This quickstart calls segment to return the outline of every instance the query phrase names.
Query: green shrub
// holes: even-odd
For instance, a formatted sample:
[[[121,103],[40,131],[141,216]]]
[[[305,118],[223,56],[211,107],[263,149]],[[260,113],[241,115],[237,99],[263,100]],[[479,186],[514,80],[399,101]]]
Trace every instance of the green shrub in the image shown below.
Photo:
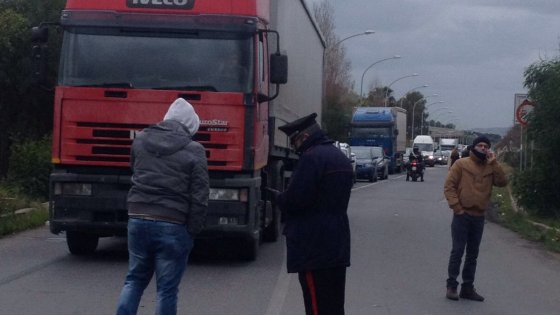
[[[512,187],[514,196],[517,198],[519,204],[525,208],[528,213],[544,218],[560,218],[560,206],[557,201],[558,199],[556,187],[550,185],[553,181],[547,168],[541,167],[534,167],[534,168],[516,173],[513,178]]]
[[[50,159],[51,157],[51,137],[45,137],[39,140],[29,140],[12,144],[7,177],[7,183],[18,192],[33,198],[48,199],[49,175],[52,168]]]
[[[501,161],[513,167],[518,167],[519,165],[519,152],[507,151],[508,152],[503,152],[501,155]]]

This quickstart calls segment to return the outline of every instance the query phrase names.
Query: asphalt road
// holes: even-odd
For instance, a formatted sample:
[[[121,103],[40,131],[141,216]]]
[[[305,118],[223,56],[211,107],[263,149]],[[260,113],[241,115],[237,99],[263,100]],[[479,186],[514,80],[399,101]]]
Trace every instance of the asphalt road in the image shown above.
[[[446,300],[444,296],[447,262],[450,249],[450,232],[451,212],[444,201],[442,190],[446,167],[427,168],[425,182],[405,182],[403,175],[397,174],[377,183],[358,182],[353,191],[349,211],[352,233],[352,264],[347,275],[346,315],[378,314],[397,315],[436,314],[560,315],[560,256],[547,253],[538,245],[521,239],[515,234],[488,221],[483,238],[475,286],[487,300],[482,302]],[[127,269],[126,240],[117,238],[102,239],[97,253],[91,257],[74,257],[68,254],[64,237],[50,234],[47,227],[37,229],[0,239],[0,314],[34,314],[57,315],[114,314],[115,306]],[[196,315],[223,314],[287,315],[304,314],[302,298],[297,276],[286,274],[284,240],[276,243],[263,243],[256,262],[239,261],[233,254],[235,246],[231,244],[198,244],[205,253],[190,261],[180,290],[179,313]],[[152,282],[145,293],[138,314],[154,314],[155,287]]]

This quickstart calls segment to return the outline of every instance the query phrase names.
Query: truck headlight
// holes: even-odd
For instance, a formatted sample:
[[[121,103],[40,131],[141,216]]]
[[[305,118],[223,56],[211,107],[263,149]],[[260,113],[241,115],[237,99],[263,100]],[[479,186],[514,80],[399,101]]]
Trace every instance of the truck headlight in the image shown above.
[[[209,195],[209,200],[230,201],[237,201],[246,202],[248,198],[248,190],[245,188],[236,189],[230,188],[210,188]]]
[[[54,188],[54,194],[57,195],[62,195],[60,194],[67,195],[88,196],[92,196],[92,185],[85,183],[55,183]]]

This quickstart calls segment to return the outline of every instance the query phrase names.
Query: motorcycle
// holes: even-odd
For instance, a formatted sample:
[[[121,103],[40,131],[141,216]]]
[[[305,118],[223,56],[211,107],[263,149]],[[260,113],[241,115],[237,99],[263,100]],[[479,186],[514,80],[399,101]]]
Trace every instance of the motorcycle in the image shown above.
[[[419,177],[423,182],[423,175],[422,166],[415,160],[414,159],[411,163],[410,161],[407,171],[406,181],[409,181],[409,178],[412,178],[412,181],[416,182]]]

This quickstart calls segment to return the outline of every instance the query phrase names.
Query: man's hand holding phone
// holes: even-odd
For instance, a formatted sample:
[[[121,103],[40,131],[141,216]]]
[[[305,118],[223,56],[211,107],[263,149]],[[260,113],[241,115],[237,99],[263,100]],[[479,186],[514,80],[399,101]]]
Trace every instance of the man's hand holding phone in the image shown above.
[[[496,159],[495,154],[492,150],[488,150],[486,154],[487,155],[487,159],[488,163],[491,163],[495,161]]]

